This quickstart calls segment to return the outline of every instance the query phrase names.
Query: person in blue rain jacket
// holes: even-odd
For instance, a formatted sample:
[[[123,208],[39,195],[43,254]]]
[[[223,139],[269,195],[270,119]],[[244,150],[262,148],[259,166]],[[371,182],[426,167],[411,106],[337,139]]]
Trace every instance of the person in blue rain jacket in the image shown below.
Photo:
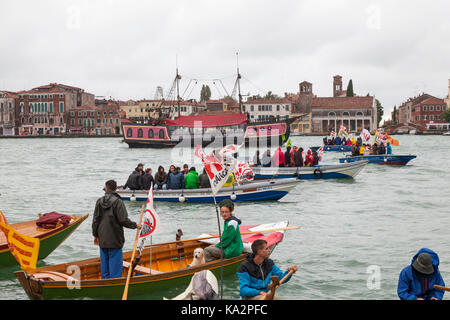
[[[412,259],[411,264],[407,266],[401,271],[398,282],[397,294],[401,300],[442,300],[445,291],[434,288],[434,285],[445,286],[445,284],[439,270],[439,257],[433,250],[426,248],[422,248],[416,253]]]

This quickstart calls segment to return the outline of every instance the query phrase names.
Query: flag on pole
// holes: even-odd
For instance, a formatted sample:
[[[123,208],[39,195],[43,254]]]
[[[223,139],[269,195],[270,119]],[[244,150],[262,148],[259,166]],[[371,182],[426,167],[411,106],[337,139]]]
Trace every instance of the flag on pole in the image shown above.
[[[335,137],[336,135],[335,131],[333,131],[335,130],[331,131],[330,135],[331,137]]]
[[[322,146],[317,150],[318,158],[319,156],[319,161],[323,160],[322,159],[323,150],[323,146]]]
[[[248,163],[244,162],[240,161],[242,162],[238,162],[235,168],[234,172],[234,176],[237,183],[237,184],[241,184],[244,182],[248,181],[252,181],[254,178],[254,173]]]
[[[370,132],[366,129],[363,129],[360,134],[361,138],[364,142],[368,142],[370,140],[371,136]]]
[[[145,213],[143,219],[142,227],[140,233],[138,241],[137,248],[141,254],[144,246],[145,239],[154,234],[155,230],[160,231],[160,222],[159,217],[154,208],[153,193],[153,184],[152,184],[148,195]]]
[[[226,182],[231,173],[234,171],[237,162],[234,157],[227,156],[232,152],[222,152],[221,159],[213,155],[207,155],[198,144],[194,154],[194,155],[200,158],[203,163],[211,185],[212,192],[215,196],[218,191]],[[226,146],[225,149],[229,149],[232,147]]]
[[[11,253],[19,263],[22,269],[26,271],[30,271],[36,269],[36,265],[38,258],[39,253],[40,241],[38,238],[34,238],[26,235],[21,234],[18,232],[7,223],[6,219],[0,210],[0,229],[5,235],[8,245],[9,249]]]
[[[341,125],[338,134],[341,137],[348,137],[348,133],[345,126]]]

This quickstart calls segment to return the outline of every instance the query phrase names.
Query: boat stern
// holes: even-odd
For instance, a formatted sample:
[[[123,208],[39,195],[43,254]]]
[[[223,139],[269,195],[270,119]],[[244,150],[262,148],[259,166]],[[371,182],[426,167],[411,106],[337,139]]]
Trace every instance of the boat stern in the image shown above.
[[[31,278],[25,271],[21,270],[15,272],[16,277],[19,281],[21,285],[30,299],[37,300],[41,300],[43,299],[42,294],[42,287],[40,281],[36,279]]]

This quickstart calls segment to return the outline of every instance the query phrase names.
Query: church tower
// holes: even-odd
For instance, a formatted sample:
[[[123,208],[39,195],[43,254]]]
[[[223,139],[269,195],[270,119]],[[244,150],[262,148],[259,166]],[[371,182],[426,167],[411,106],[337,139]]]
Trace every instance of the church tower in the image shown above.
[[[342,93],[342,77],[339,75],[335,75],[333,78],[333,97],[339,97]]]

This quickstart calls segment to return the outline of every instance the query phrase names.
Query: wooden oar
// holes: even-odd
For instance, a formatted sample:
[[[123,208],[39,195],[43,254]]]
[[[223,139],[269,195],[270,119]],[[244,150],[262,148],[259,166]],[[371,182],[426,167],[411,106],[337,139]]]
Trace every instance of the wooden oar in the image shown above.
[[[128,273],[125,287],[123,295],[122,300],[127,300],[128,290],[129,283],[131,274],[133,268],[129,267],[131,268],[128,268]],[[132,254],[130,262],[130,266],[132,265],[135,255],[136,247],[140,232],[140,229],[138,229],[136,233]],[[144,211],[145,205],[142,205],[142,207],[139,221],[139,225],[141,224]]]
[[[434,285],[434,288],[440,290],[446,291],[450,291],[450,288],[441,286],[439,285]]]
[[[290,227],[276,228],[272,229],[262,230],[255,231],[241,232],[241,235],[247,235],[252,234],[265,233],[272,232],[289,230],[298,229],[301,227],[297,226],[292,226]],[[214,235],[212,236],[202,237],[189,239],[176,241],[172,242],[167,242],[155,244],[152,246],[158,246],[176,243],[191,241],[197,241],[209,239],[217,238],[220,236],[218,235]]]
[[[271,277],[271,281],[272,281],[271,285],[269,285],[270,289],[269,293],[268,291],[264,296],[262,296],[260,300],[273,300],[273,298],[275,294],[276,289],[290,276],[295,272],[292,270],[288,272],[281,280],[276,276]]]

